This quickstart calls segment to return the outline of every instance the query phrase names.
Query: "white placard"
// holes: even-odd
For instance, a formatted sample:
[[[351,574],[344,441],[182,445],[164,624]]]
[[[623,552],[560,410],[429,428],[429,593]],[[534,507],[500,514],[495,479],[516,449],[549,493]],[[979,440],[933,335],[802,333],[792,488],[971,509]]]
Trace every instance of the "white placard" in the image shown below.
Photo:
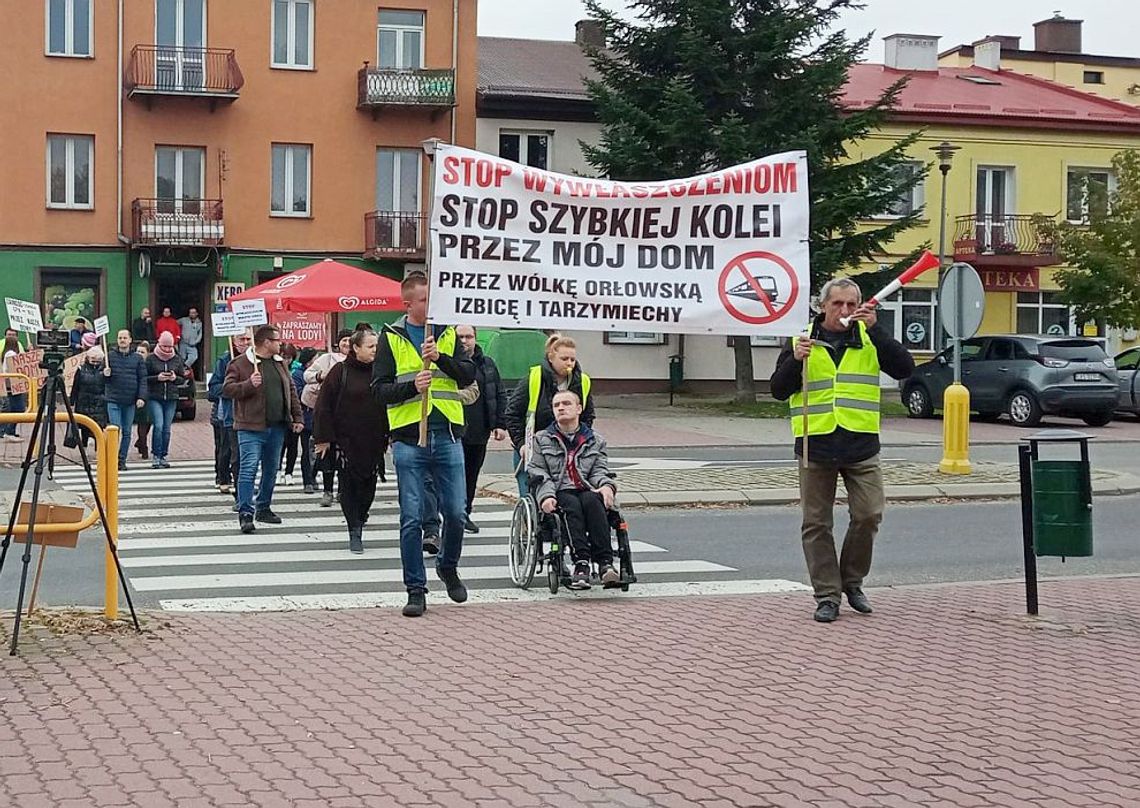
[[[96,317],[94,321],[94,328],[96,336],[102,336],[110,332],[109,317],[107,316]]]
[[[10,327],[18,331],[26,333],[35,333],[43,328],[42,314],[38,305],[34,303],[6,297],[5,301]]]
[[[245,326],[238,324],[233,312],[211,312],[211,323],[213,336],[218,337],[226,337],[239,335],[245,332]]]
[[[229,305],[234,315],[236,323],[242,327],[263,325],[268,323],[268,317],[264,299],[256,298],[251,300],[235,301],[230,301]]]
[[[430,316],[438,322],[525,328],[789,336],[800,333],[808,322],[809,272],[809,207],[806,152],[787,152],[692,178],[653,182],[618,182],[554,174],[460,147],[445,145],[437,147],[430,233],[431,266]]]

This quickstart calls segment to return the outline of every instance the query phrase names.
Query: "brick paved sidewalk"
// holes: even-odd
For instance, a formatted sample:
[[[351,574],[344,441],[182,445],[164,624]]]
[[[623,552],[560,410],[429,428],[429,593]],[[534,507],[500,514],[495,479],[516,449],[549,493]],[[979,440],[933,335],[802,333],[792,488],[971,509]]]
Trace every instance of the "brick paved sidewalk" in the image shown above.
[[[42,627],[28,633],[20,658],[4,660],[0,712],[0,803],[23,808],[101,806],[311,806],[315,808],[436,805],[517,808],[525,806],[810,806],[814,808],[885,806],[1136,806],[1140,800],[1140,756],[1134,741],[1140,718],[1140,616],[1122,605],[1140,600],[1140,578],[1051,581],[1042,586],[1043,619],[1021,616],[1021,590],[1014,584],[974,584],[872,591],[876,613],[864,618],[846,610],[834,626],[814,625],[806,595],[598,600],[432,608],[423,620],[406,620],[394,610],[151,617],[147,636],[50,637]]]

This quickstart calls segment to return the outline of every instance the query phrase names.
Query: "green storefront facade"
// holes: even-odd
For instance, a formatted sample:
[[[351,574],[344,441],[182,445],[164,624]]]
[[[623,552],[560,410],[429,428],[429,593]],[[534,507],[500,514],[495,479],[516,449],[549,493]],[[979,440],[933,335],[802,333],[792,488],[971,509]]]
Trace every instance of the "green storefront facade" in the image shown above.
[[[175,317],[182,317],[190,306],[197,307],[206,321],[218,302],[239,285],[247,289],[262,282],[291,272],[328,257],[397,279],[403,276],[403,265],[398,262],[373,261],[337,254],[290,254],[200,249],[137,251],[124,246],[103,248],[0,249],[0,295],[40,303],[45,323],[69,329],[77,315],[92,319],[108,315],[112,336],[119,328],[127,328],[143,307],[149,307],[157,319],[165,305],[171,307]],[[340,316],[336,327],[351,327],[363,320],[378,326],[399,316],[399,312],[356,312]],[[209,363],[227,348],[225,339],[212,339],[203,358]]]

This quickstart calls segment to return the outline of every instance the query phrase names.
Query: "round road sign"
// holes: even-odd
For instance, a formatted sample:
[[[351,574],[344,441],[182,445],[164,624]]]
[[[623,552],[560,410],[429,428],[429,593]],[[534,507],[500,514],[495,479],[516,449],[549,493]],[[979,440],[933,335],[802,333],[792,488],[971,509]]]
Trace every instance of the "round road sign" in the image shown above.
[[[939,288],[939,312],[944,329],[952,339],[969,339],[977,333],[983,319],[985,304],[985,291],[978,273],[970,264],[958,262],[953,264],[948,268]],[[959,304],[961,309],[959,319]]]

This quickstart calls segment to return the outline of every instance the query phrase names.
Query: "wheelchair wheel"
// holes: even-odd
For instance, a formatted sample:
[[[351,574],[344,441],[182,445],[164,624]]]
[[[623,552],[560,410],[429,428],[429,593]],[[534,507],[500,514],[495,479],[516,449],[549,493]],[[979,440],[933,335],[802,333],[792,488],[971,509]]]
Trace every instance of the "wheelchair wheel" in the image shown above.
[[[516,503],[511,521],[508,552],[510,573],[513,583],[523,589],[529,588],[535,574],[537,562],[537,516],[533,500],[529,497],[523,497]]]
[[[547,566],[548,587],[551,594],[557,594],[560,584],[561,573],[560,564],[552,560]]]

